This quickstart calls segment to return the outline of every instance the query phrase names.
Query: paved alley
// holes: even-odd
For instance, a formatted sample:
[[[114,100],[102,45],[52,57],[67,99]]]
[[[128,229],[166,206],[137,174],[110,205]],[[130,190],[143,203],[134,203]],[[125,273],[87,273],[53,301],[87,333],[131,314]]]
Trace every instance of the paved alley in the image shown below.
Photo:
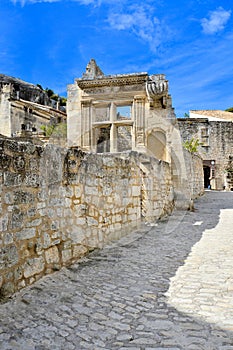
[[[53,274],[45,277],[32,286],[21,291],[5,303],[0,305],[0,350],[7,350],[97,350],[101,349],[144,350],[233,350],[233,192],[218,192],[210,191],[195,202],[195,210],[191,212],[176,211],[172,216],[146,229],[142,229],[100,250],[95,251],[78,263]]]

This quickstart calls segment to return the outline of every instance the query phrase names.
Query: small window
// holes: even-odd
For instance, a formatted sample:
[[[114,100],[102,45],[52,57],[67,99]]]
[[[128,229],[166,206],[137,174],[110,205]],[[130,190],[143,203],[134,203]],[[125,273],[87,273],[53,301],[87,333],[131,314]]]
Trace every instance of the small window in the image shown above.
[[[211,171],[211,177],[214,178],[215,178],[215,170],[212,166]]]
[[[202,146],[209,146],[209,129],[207,128],[202,128],[201,131],[201,140]]]

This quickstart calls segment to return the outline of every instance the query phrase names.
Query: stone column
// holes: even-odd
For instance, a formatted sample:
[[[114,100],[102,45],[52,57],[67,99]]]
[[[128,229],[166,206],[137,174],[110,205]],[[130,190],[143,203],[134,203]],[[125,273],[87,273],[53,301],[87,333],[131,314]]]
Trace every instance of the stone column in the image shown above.
[[[133,118],[134,122],[133,131],[133,149],[135,149],[141,151],[145,151],[145,96],[138,95],[140,96],[134,96],[133,109]]]
[[[91,145],[92,127],[92,101],[90,100],[86,101],[82,101],[82,118],[81,122],[82,138],[82,147],[86,149],[86,150],[90,150],[91,149]]]
[[[4,85],[1,92],[0,103],[0,134],[4,135],[8,137],[11,137],[12,129],[11,110],[11,105],[10,101],[12,90],[12,89],[11,85]]]
[[[72,85],[68,85],[67,98],[67,133],[68,145],[71,146],[80,146],[81,148],[81,122],[82,118],[81,113],[81,105],[80,101],[81,95],[81,91],[78,87],[77,84],[70,84]]]

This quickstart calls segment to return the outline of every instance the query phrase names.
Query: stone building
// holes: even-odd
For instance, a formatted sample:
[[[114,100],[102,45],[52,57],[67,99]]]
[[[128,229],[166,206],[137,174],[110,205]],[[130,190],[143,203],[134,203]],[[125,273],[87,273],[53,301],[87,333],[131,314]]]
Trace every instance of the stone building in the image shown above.
[[[42,142],[37,139],[25,138],[0,137],[0,229],[1,233],[0,248],[0,296],[9,295],[22,288],[33,283],[43,276],[70,264],[89,252],[140,227],[142,223],[151,224],[172,212],[175,206],[190,209],[194,198],[203,193],[202,169],[202,160],[198,155],[192,154],[183,148],[179,130],[168,91],[168,82],[162,74],[150,76],[146,73],[105,76],[92,59],[82,78],[77,80],[68,89],[68,136],[71,147]],[[44,106],[29,100],[12,97],[12,85],[4,85],[1,97],[1,121],[11,127],[16,125],[18,111],[24,108],[34,108],[36,115],[35,123],[41,123],[39,116],[51,118],[51,110]],[[32,115],[27,120],[23,111],[21,122],[32,121]]]
[[[22,130],[40,132],[40,128],[42,125],[55,124],[66,121],[66,113],[54,108],[51,104],[51,102],[45,91],[34,85],[15,78],[9,77],[5,75],[0,75],[0,134],[10,137],[18,135]]]
[[[74,83],[68,86],[67,115],[68,145],[80,147],[84,151],[100,153],[106,152],[115,153],[126,151],[136,151],[169,163],[177,205],[186,207],[190,199],[189,187],[188,183],[192,181],[189,177],[185,155],[170,95],[168,89],[168,82],[163,74],[150,75],[146,73],[124,74],[106,76],[97,65],[93,58],[88,64],[82,78],[76,79]],[[142,168],[145,172],[145,163]]]
[[[201,142],[201,146],[199,148],[199,153],[203,159],[204,181],[205,187],[217,190],[227,189],[225,190],[233,190],[233,113],[216,110],[197,110],[193,111],[190,111],[190,118],[182,118],[178,119],[179,127],[183,141],[190,140],[193,138],[197,139]]]
[[[115,75],[105,76],[96,63],[93,58],[87,66],[86,70],[81,79],[76,79],[74,84],[68,86],[68,99],[67,104],[68,126],[68,139],[70,144],[80,146],[82,149],[99,153],[104,152],[119,152],[125,150],[135,150],[145,152],[150,152],[159,159],[170,161],[170,155],[167,146],[170,136],[170,128],[175,118],[170,95],[168,93],[168,82],[163,74],[154,75],[150,76],[146,73]]]

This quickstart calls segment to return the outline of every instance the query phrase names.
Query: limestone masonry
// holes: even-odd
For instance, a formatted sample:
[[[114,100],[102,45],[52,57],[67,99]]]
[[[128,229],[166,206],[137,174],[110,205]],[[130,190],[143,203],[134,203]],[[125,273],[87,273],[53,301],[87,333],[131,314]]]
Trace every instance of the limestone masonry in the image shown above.
[[[94,248],[101,247],[106,243],[138,227],[142,219],[151,222],[171,212],[174,206],[174,193],[169,163],[135,152],[129,152],[116,155],[107,154],[92,154],[83,152],[76,148],[64,149],[51,144],[40,146],[29,141],[20,142],[5,138],[0,140],[0,148],[1,152],[0,165],[1,216],[0,223],[1,236],[0,245],[0,277],[2,295],[10,294],[19,289],[33,282],[45,274],[49,273],[73,262]],[[200,193],[200,189],[198,169],[202,167],[200,158],[195,157],[195,167],[190,159],[186,161],[189,165],[190,177],[194,178],[190,192],[194,197]]]
[[[184,150],[168,90],[168,83],[163,74],[150,76],[146,73],[111,76],[105,76],[92,59],[82,78],[76,80],[74,84],[69,86],[67,111],[68,137],[67,147],[53,144],[51,139],[47,144],[33,137],[12,138],[6,133],[0,137],[0,209],[1,213],[0,222],[0,296],[9,295],[37,280],[44,275],[52,272],[72,263],[95,248],[101,248],[107,243],[124,235],[140,226],[142,222],[151,223],[171,213],[175,206],[186,209],[192,208],[193,199],[203,193],[203,167],[201,157]],[[1,97],[4,108],[0,109],[0,120],[8,121],[9,116],[4,109],[8,104],[15,112],[14,106],[31,102],[18,100],[5,100]]]
[[[22,131],[29,133],[33,132],[38,134],[41,130],[40,128],[42,125],[55,124],[66,121],[66,113],[53,106],[52,103],[45,91],[44,91],[37,86],[25,82],[15,78],[10,77],[0,74],[0,134],[10,137],[20,135]]]
[[[210,188],[214,190],[222,190],[224,189],[233,191],[233,113],[222,111],[190,111],[190,118],[182,118],[178,119],[179,128],[183,141],[192,139],[190,138],[198,139],[201,143],[198,151],[203,160],[204,178],[204,185],[206,188]]]

